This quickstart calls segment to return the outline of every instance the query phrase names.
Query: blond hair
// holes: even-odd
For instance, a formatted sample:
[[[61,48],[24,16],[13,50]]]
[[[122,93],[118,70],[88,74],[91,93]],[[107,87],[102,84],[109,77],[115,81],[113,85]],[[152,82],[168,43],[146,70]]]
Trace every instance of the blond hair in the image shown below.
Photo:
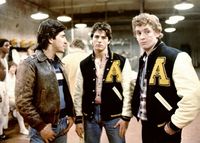
[[[132,23],[132,27],[134,35],[135,35],[135,30],[136,26],[141,26],[150,25],[154,31],[159,32],[160,34],[158,38],[162,39],[161,38],[163,37],[162,28],[161,24],[158,17],[155,15],[147,13],[142,13],[138,15],[134,17],[133,16]]]

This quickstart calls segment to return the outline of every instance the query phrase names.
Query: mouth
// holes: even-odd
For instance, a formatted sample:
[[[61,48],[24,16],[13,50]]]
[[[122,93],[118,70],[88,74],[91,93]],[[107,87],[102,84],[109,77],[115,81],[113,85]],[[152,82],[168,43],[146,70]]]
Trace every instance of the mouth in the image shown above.
[[[140,42],[141,45],[146,45],[146,42]]]
[[[102,47],[102,45],[101,44],[97,44],[96,47]]]

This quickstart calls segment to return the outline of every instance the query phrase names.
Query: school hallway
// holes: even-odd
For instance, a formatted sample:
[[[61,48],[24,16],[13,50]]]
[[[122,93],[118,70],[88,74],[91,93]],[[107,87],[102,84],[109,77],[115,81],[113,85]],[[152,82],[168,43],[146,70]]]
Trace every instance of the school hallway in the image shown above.
[[[19,128],[17,122],[17,120],[13,119],[9,122],[9,129],[8,129],[4,131],[8,138],[8,139],[4,141],[0,141],[0,143],[27,143],[29,142],[29,138],[25,135],[20,134],[19,132]],[[183,138],[182,143],[200,143],[200,136],[199,138],[200,130],[200,114],[192,123],[183,130]],[[133,119],[130,122],[129,127],[127,131],[126,138],[126,143],[141,143],[141,128],[140,123],[137,122],[135,118],[131,118]],[[78,137],[75,132],[75,127],[73,124],[73,126],[68,134],[68,143],[83,143]],[[106,136],[105,137],[105,133],[103,132],[101,140],[102,140],[101,143],[109,143]]]

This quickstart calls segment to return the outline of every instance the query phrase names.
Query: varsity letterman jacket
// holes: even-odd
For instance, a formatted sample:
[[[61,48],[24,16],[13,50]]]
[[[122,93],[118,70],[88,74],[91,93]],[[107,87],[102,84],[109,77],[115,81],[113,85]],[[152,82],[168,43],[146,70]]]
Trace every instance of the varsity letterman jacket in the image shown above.
[[[155,50],[150,53],[148,57],[146,72],[147,85],[146,100],[147,120],[154,125],[158,125],[164,123],[170,122],[174,128],[172,129],[181,129],[193,120],[197,115],[199,111],[200,106],[199,105],[200,98],[199,93],[199,88],[200,84],[196,73],[192,65],[191,59],[188,54],[177,49],[172,48],[167,46],[162,42],[159,41],[158,45]],[[139,77],[141,69],[144,63],[142,59],[145,54],[140,58],[139,66],[139,70],[138,77],[136,81],[136,86],[133,94],[132,105],[132,109],[133,113],[136,118],[138,113],[140,102],[140,92]]]
[[[100,103],[101,111],[101,118],[105,121],[113,119],[118,117],[122,117],[122,119],[129,121],[132,115],[131,108],[131,100],[132,96],[130,92],[131,71],[131,67],[129,61],[124,57],[112,52],[108,50],[109,59],[108,60],[105,67],[103,78],[101,98],[101,105]],[[74,103],[76,114],[76,123],[82,123],[82,116],[86,119],[90,120],[94,118],[95,105],[96,87],[96,77],[95,58],[94,54],[92,54],[81,62],[77,76],[75,91],[74,99]]]

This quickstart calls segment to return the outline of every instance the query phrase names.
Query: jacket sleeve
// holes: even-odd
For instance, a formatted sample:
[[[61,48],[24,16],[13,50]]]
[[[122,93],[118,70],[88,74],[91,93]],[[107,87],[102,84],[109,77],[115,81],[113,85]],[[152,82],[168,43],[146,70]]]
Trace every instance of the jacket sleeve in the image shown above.
[[[35,70],[31,64],[25,61],[19,65],[17,70],[16,81],[15,91],[16,95],[16,106],[20,113],[28,124],[32,127],[39,131],[43,129],[46,125],[36,110],[35,106],[33,104],[34,100],[33,97],[34,97],[33,93],[34,85],[36,84],[35,81],[36,77],[35,76]]]
[[[74,105],[76,117],[75,123],[82,123],[82,115],[83,117],[82,112],[82,104],[83,88],[83,79],[82,74],[80,68],[80,66],[77,71],[75,86],[74,97]]]
[[[179,53],[177,57],[174,65],[173,74],[173,80],[174,80],[177,91],[177,94],[182,98],[178,103],[178,107],[173,115],[172,114],[171,120],[174,125],[180,129],[192,122],[198,114],[200,110],[200,83],[197,75],[192,63],[191,59],[187,53],[183,52],[181,53]]]
[[[131,69],[130,63],[129,63],[128,59],[126,59],[124,67],[122,71],[122,81],[123,95],[124,99],[123,102],[122,117],[122,118],[126,120],[126,119],[128,120],[132,117],[131,102],[132,98],[131,85],[131,81],[135,78],[137,77],[132,73],[134,73]]]

